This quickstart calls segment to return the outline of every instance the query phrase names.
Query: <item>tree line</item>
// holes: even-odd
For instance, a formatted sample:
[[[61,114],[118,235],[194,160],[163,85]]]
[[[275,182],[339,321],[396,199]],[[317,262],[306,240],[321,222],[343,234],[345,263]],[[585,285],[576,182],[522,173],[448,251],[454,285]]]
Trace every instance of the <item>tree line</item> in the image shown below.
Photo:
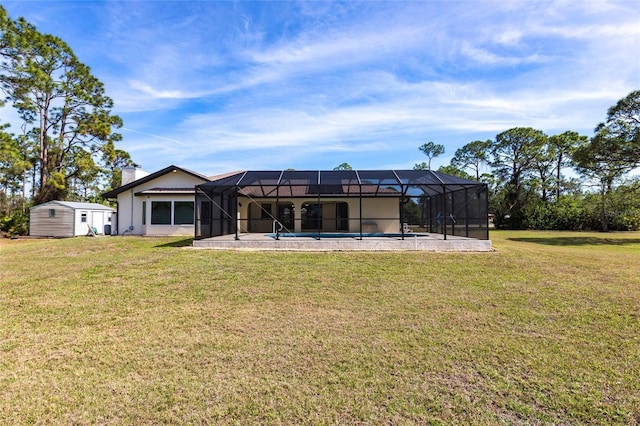
[[[30,203],[38,204],[53,200],[98,201],[101,192],[118,186],[122,167],[133,164],[128,152],[115,148],[122,136],[114,131],[122,126],[122,119],[111,112],[113,101],[106,95],[104,86],[78,58],[64,41],[54,35],[40,33],[37,28],[22,18],[11,19],[4,8],[0,5],[0,89],[3,95],[0,106],[13,108],[22,123],[19,129],[11,129],[8,123],[0,123],[0,230],[16,233],[25,233],[27,208]]]
[[[37,28],[22,18],[12,19],[0,5],[0,89],[3,95],[0,107],[12,107],[21,121],[20,129],[11,129],[8,123],[0,123],[0,231],[19,234],[28,232],[27,206],[57,199],[75,201],[100,201],[100,193],[120,186],[121,168],[133,165],[130,155],[115,146],[123,138],[115,131],[122,126],[122,119],[112,113],[113,101],[106,95],[104,86],[78,58],[64,41],[54,35],[40,33]],[[629,173],[640,166],[640,90],[632,92],[607,111],[606,119],[595,128],[594,136],[589,138],[572,131],[550,136],[539,130],[523,127],[506,130],[491,140],[470,142],[457,150],[450,164],[439,168],[442,172],[486,182],[490,188],[490,212],[494,214],[496,226],[514,228],[631,230],[640,228],[640,178]],[[419,147],[429,161],[414,165],[416,169],[430,169],[432,159],[444,153],[444,146],[430,142]],[[349,163],[342,163],[337,169],[350,170]]]
[[[608,109],[605,121],[596,126],[593,137],[589,138],[572,131],[550,136],[539,130],[526,127],[512,128],[496,135],[495,139],[472,141],[456,151],[449,165],[439,167],[438,171],[488,183],[490,188],[489,211],[494,214],[496,227],[519,229],[529,228],[538,229],[574,230],[599,229],[603,231],[614,230],[640,230],[640,178],[630,173],[640,167],[640,90],[632,92]],[[418,148],[430,161],[414,165],[414,169],[430,169],[431,159],[444,153],[444,145],[429,142]]]

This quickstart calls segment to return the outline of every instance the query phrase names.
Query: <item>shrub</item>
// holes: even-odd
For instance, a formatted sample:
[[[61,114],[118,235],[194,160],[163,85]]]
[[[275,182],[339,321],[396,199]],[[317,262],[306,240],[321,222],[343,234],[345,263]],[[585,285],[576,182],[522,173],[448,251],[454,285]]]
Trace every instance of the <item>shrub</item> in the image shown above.
[[[9,236],[19,236],[28,234],[29,226],[29,215],[23,213],[19,211],[16,211],[0,218],[0,231],[7,234]]]

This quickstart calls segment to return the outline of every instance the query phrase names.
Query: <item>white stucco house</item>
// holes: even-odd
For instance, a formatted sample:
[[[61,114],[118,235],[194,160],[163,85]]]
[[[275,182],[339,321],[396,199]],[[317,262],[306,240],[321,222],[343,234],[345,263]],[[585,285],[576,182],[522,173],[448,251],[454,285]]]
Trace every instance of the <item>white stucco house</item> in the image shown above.
[[[30,209],[30,228],[29,235],[36,237],[63,237],[84,236],[93,231],[97,234],[111,233],[112,218],[115,217],[115,209],[100,204],[94,203],[59,201],[52,201],[34,206]]]
[[[138,235],[153,236],[176,235],[194,236],[194,218],[195,186],[210,181],[207,177],[195,172],[172,165],[153,173],[149,173],[137,168],[129,168],[123,170],[122,186],[103,194],[103,198],[117,200],[117,210],[115,223],[112,229],[112,235]]]
[[[104,198],[117,200],[117,211],[111,235],[134,235],[153,236],[182,235],[202,239],[236,234],[270,234],[277,230],[289,234],[356,234],[360,236],[400,235],[404,238],[404,232],[427,232],[481,239],[488,239],[487,212],[487,184],[456,177],[429,170],[395,170],[307,171],[285,170],[239,171],[210,177],[172,165],[154,173],[148,173],[136,168],[123,170],[122,186],[104,194]]]

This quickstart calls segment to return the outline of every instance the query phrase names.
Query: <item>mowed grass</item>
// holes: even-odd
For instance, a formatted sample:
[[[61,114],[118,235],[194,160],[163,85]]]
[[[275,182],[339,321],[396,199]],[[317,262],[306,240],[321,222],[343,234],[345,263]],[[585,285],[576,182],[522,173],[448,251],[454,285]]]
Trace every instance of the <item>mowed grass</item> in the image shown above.
[[[636,424],[640,422],[640,233],[559,233],[492,231],[495,253],[315,253],[210,251],[182,247],[191,241],[178,238],[120,237],[0,241],[0,424]]]

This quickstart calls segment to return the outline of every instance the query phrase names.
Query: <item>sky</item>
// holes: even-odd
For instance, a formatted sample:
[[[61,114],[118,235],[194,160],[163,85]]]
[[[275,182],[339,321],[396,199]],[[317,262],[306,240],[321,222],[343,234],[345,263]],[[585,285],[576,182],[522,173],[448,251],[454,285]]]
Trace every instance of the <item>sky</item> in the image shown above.
[[[533,127],[553,136],[569,129],[591,137],[597,124],[605,120],[607,109],[632,91],[640,89],[640,2],[584,0],[576,1],[345,1],[21,1],[2,1],[11,18],[24,17],[42,32],[56,35],[65,41],[103,84],[114,103],[113,113],[123,118],[121,149],[128,151],[136,163],[150,173],[174,164],[209,176],[236,170],[331,169],[346,162],[356,169],[408,169],[428,159],[418,148],[430,140],[445,147],[445,153],[432,161],[432,169],[449,163],[455,151],[471,141],[493,139],[499,133],[514,127]],[[15,122],[16,115],[6,106],[0,109],[1,122]]]

